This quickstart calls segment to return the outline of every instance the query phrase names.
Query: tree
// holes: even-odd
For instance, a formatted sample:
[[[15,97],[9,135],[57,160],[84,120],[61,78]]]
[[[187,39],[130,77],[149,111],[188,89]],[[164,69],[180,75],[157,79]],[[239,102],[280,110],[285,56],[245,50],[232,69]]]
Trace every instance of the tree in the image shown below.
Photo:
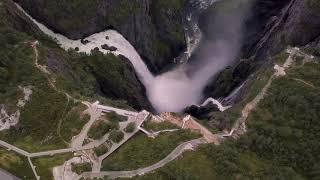
[[[132,133],[136,128],[136,126],[135,122],[130,122],[126,127],[124,131],[128,133]]]
[[[114,142],[116,143],[120,142],[123,138],[124,137],[124,133],[121,131],[114,130],[110,132],[109,139]]]

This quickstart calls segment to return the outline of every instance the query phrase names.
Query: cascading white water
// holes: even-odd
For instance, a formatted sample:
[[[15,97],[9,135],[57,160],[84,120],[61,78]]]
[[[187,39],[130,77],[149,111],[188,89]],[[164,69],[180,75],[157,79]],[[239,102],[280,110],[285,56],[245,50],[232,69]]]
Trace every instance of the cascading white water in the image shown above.
[[[152,74],[148,69],[144,62],[133,46],[120,34],[114,30],[108,30],[98,33],[92,35],[84,39],[90,41],[85,44],[81,43],[81,40],[72,40],[60,34],[54,32],[33,18],[27,13],[23,9],[22,7],[17,4],[15,5],[27,16],[38,26],[40,30],[50,37],[56,40],[61,47],[66,50],[72,49],[79,48],[79,52],[83,52],[89,55],[93,49],[97,48],[105,54],[110,53],[117,55],[121,54],[129,59],[137,73],[139,78],[146,87],[150,86],[154,78]],[[115,51],[110,51],[100,48],[105,44],[116,47],[118,49]]]
[[[204,54],[203,59],[196,65],[198,68],[194,70],[191,77],[187,72],[191,65],[187,64],[183,64],[173,70],[154,77],[133,46],[119,33],[113,30],[109,30],[94,34],[84,39],[90,41],[86,44],[82,44],[80,40],[71,40],[60,34],[55,33],[42,24],[38,22],[25,12],[20,6],[16,4],[43,32],[49,36],[57,40],[61,47],[67,50],[71,48],[74,49],[78,47],[80,52],[90,53],[93,49],[98,47],[101,52],[105,53],[112,53],[116,55],[121,54],[128,58],[134,67],[137,73],[139,78],[146,88],[148,97],[155,109],[159,112],[177,112],[181,111],[186,107],[193,104],[199,104],[202,99],[202,92],[208,81],[213,75],[220,71],[228,65],[237,53],[240,47],[239,42],[242,35],[236,35],[234,39],[230,41],[223,39],[227,39],[231,37],[222,37],[214,43],[208,43],[203,47],[207,48]],[[235,35],[234,33],[241,33],[242,23],[238,22],[241,19],[237,19],[233,22],[226,22],[229,23],[234,23],[237,25],[229,27],[227,24],[225,28],[233,28],[230,34],[225,35]],[[110,46],[114,46],[118,49],[115,51],[108,51],[100,48],[105,44]],[[210,100],[212,102],[218,105],[218,107],[223,107],[220,102]],[[211,2],[216,2],[213,0],[208,0]]]

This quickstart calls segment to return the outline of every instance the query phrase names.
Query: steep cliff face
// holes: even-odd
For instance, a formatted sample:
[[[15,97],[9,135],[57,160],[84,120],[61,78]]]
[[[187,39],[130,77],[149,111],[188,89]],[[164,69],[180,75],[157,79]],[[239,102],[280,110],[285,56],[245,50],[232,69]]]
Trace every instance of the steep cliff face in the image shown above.
[[[48,1],[42,0],[16,0],[23,8],[35,18],[55,31],[63,34],[72,39],[77,39],[85,37],[89,35],[109,28],[113,28],[120,32],[125,38],[129,40],[141,55],[153,72],[158,72],[172,61],[185,47],[185,41],[182,23],[182,17],[185,0],[94,0],[65,1],[53,0]]]
[[[75,97],[85,97],[96,100],[122,106],[124,101],[130,106],[138,110],[145,109],[152,111],[152,107],[146,96],[144,87],[137,77],[132,64],[121,56],[115,56],[111,54],[105,55],[101,53],[94,53],[89,56],[71,51],[67,52],[63,50],[54,42],[46,37],[30,19],[23,14],[14,4],[11,0],[3,0],[0,4],[0,40],[1,44],[0,53],[1,57],[0,62],[0,96],[7,97],[3,92],[11,92],[10,87],[14,87],[23,84],[30,84],[35,83],[31,80],[36,77],[35,73],[39,73],[35,68],[33,62],[33,55],[28,44],[35,40],[39,40],[39,63],[46,65],[48,70],[56,80],[56,87],[60,90],[67,92]],[[21,44],[25,44],[27,51],[17,52],[13,47]],[[40,73],[41,80],[43,80],[43,75]],[[31,60],[27,63],[25,59]],[[46,81],[39,83],[45,84]]]
[[[1,12],[1,17],[2,21],[0,21],[0,25],[1,27],[6,28],[11,27],[18,31],[24,32],[27,33],[31,33],[36,35],[40,35],[42,33],[41,32],[37,27],[37,26],[32,23],[24,14],[17,10],[16,6],[10,1],[5,0],[1,2],[1,6],[6,9]]]
[[[231,90],[238,86],[255,70],[267,62],[270,57],[280,52],[288,46],[304,46],[309,44],[309,48],[315,53],[318,53],[317,47],[319,42],[317,38],[320,36],[320,13],[319,2],[315,0],[285,0],[281,1],[275,0],[252,0],[252,9],[248,19],[245,23],[245,28],[243,36],[241,52],[237,58],[240,59],[245,59],[236,64],[232,67],[225,70],[215,77],[213,79],[206,89],[206,94],[215,97],[225,96],[231,92]],[[207,25],[210,21],[210,16],[214,16],[214,8],[222,8],[214,5],[203,14],[208,18],[203,18],[202,29],[206,32]],[[233,0],[227,0],[232,2]]]
[[[320,36],[320,12],[319,1],[313,0],[292,0],[291,5],[288,9],[286,16],[279,28],[271,38],[271,43],[273,47],[272,50],[276,52],[284,48],[288,45],[295,46],[303,46],[313,41]]]

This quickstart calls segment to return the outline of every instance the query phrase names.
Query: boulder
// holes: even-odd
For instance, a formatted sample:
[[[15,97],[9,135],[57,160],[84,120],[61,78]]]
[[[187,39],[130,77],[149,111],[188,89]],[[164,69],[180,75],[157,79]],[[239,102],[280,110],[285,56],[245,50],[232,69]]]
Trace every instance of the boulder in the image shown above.
[[[80,40],[83,45],[85,45],[89,43],[91,41],[88,40],[82,39]]]
[[[107,45],[108,44],[105,44],[101,46],[101,48],[109,51],[115,51],[118,49],[116,47]]]
[[[219,111],[218,106],[214,104],[211,102],[204,106],[200,106],[192,105],[188,107],[184,110],[184,112],[193,116],[199,119],[209,119],[211,117],[211,113]]]

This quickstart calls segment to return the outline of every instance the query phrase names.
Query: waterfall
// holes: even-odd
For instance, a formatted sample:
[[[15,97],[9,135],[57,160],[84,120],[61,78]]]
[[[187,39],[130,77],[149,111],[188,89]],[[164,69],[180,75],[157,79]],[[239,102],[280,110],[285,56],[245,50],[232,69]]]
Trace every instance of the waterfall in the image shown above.
[[[119,55],[120,54],[124,56],[129,59],[133,66],[139,78],[146,87],[150,86],[154,78],[152,74],[148,69],[146,65],[140,56],[132,45],[120,34],[114,30],[108,30],[98,33],[92,35],[82,40],[83,41],[88,41],[84,45],[79,38],[79,40],[72,40],[60,34],[54,32],[33,18],[27,13],[23,10],[24,9],[17,4],[15,5],[38,26],[41,31],[50,37],[56,40],[58,44],[60,44],[61,48],[67,50],[72,49],[79,48],[79,52],[83,52],[89,55],[93,49],[98,48],[102,53],[106,54],[111,53],[115,55]],[[115,51],[111,51],[103,49],[100,47],[105,44],[116,47],[118,49]]]
[[[217,23],[219,30],[226,29],[226,32],[214,42],[206,41],[202,44],[201,57],[196,63],[184,63],[169,72],[166,72],[155,77],[152,74],[133,46],[120,34],[114,30],[108,30],[94,34],[84,39],[87,43],[83,44],[80,40],[72,40],[60,34],[55,33],[42,24],[38,22],[29,15],[17,4],[18,8],[36,24],[43,32],[57,41],[64,50],[79,48],[79,52],[90,54],[93,49],[97,48],[105,54],[110,53],[117,55],[124,55],[132,64],[140,80],[146,88],[148,98],[154,107],[159,112],[180,112],[186,107],[195,104],[199,104],[202,99],[203,90],[210,78],[231,63],[235,56],[239,51],[242,27],[242,21],[246,10],[239,10],[231,21],[223,19],[217,19],[219,23]],[[198,45],[202,36],[197,23],[194,18],[196,13],[190,12],[190,16],[186,17],[189,22],[189,27],[194,28],[186,34],[188,40],[187,59]],[[219,0],[193,0],[195,6],[194,11],[199,13],[211,5]],[[105,44],[116,47],[117,51],[110,51],[100,48]],[[211,98],[210,101],[218,105],[221,110],[226,109],[219,102]],[[190,68],[194,68],[192,75],[189,74]],[[215,33],[214,28],[211,33]]]

